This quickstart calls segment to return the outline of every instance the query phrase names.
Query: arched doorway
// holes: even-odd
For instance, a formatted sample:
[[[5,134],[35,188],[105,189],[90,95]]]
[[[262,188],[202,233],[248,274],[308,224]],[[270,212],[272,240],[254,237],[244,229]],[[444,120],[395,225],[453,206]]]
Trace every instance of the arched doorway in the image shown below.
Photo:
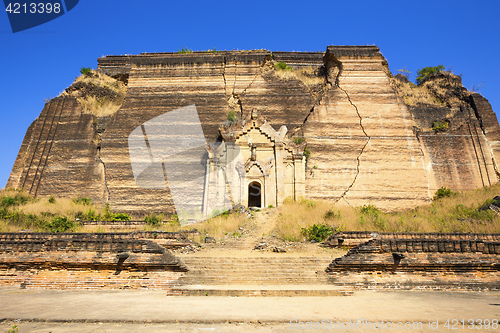
[[[249,184],[248,191],[248,207],[261,207],[262,194],[261,185],[257,182],[252,182]]]

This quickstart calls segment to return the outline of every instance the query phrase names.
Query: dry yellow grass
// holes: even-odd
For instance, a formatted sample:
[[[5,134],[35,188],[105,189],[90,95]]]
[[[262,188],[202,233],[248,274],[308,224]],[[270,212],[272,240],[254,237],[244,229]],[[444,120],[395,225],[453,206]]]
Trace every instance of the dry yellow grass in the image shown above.
[[[309,87],[326,84],[326,77],[317,75],[317,69],[311,66],[307,66],[298,70],[275,70],[274,73],[275,76],[283,80],[295,79],[300,81]]]
[[[0,230],[4,230],[5,232],[25,229],[29,229],[33,231],[46,231],[44,225],[49,222],[55,217],[60,216],[65,216],[74,222],[76,214],[86,214],[91,211],[95,215],[105,216],[106,211],[105,207],[90,204],[90,205],[73,201],[74,198],[67,198],[45,197],[35,199],[28,194],[20,190],[5,189],[0,191]],[[24,198],[28,201],[22,204],[7,205],[3,202],[9,197],[14,198]],[[76,227],[75,231],[82,231],[82,227]]]
[[[302,228],[309,228],[315,224],[324,224],[340,230],[359,231],[412,232],[462,232],[485,233],[500,233],[500,216],[490,210],[479,212],[478,208],[498,194],[500,190],[500,183],[490,187],[486,187],[471,191],[457,192],[454,196],[440,199],[430,204],[417,207],[415,209],[389,213],[380,212],[375,206],[366,204],[365,208],[334,205],[330,202],[307,200],[296,202],[288,201],[278,208],[277,218],[271,222],[275,224],[271,233],[286,240],[303,240],[305,236],[301,232]]]
[[[440,76],[427,80],[420,85],[416,85],[410,82],[403,82],[393,77],[390,80],[391,84],[394,88],[401,99],[408,105],[413,106],[421,104],[424,104],[436,106],[449,106],[464,104],[458,97],[453,94],[450,94],[450,86],[456,89],[462,88],[462,92],[466,97],[468,93],[462,86],[460,78],[449,71],[443,71]]]
[[[81,82],[103,88],[107,88],[116,93],[118,97],[114,100],[104,97],[99,99],[93,96],[84,96],[82,97],[78,91],[67,92],[63,92],[62,95],[68,95],[75,96],[81,105],[85,113],[89,113],[97,117],[104,117],[112,115],[120,108],[127,90],[127,86],[122,82],[115,79],[105,74],[95,71],[91,71],[92,75],[82,75],[76,78],[74,83]]]
[[[97,117],[106,117],[116,113],[121,106],[121,101],[118,105],[115,101],[111,101],[107,98],[99,100],[92,96],[88,96],[84,98],[79,98],[77,99],[81,105],[85,113],[89,113]]]
[[[244,214],[234,214],[226,215],[222,214],[199,223],[192,224],[184,228],[189,230],[196,229],[200,232],[199,239],[196,239],[198,242],[207,236],[213,237],[217,240],[223,239],[227,236],[238,237],[240,236],[240,228],[247,228],[252,225],[252,221],[247,218]]]
[[[32,214],[39,215],[44,213],[48,213],[56,215],[72,215],[76,212],[82,212],[86,211],[90,209],[94,209],[101,214],[102,208],[81,204],[74,203],[72,199],[66,198],[56,198],[54,203],[49,203],[49,198],[45,197],[38,200],[19,207],[22,212],[26,214]]]
[[[250,218],[245,214],[218,215],[206,221],[182,227],[177,223],[168,221],[157,227],[145,225],[142,229],[149,230],[176,231],[197,229],[201,234],[193,240],[200,241],[207,236],[222,239],[241,236],[241,228],[252,231],[260,230],[266,235],[274,235],[284,240],[302,241],[305,237],[302,232],[303,228],[309,228],[316,224],[324,224],[340,230],[359,231],[367,230],[393,232],[455,232],[500,233],[500,217],[491,210],[478,211],[479,207],[500,193],[500,184],[471,191],[457,192],[454,196],[440,199],[430,204],[417,207],[411,210],[387,213],[380,211],[374,206],[354,207],[335,205],[331,202],[308,200],[303,199],[296,202],[288,200],[278,208],[267,208],[261,211],[267,213],[259,215],[259,219]],[[50,203],[48,198],[42,198],[17,206],[12,206],[7,210],[40,216],[64,215],[73,217],[76,212],[87,212],[90,208],[103,215],[104,208],[74,203],[70,198],[55,198],[55,203]],[[137,228],[123,229],[114,229],[108,226],[84,226],[74,231],[87,232],[133,231]],[[31,227],[0,219],[0,232],[12,232]],[[0,194],[0,200],[7,196],[15,196],[23,192],[8,190],[2,190]],[[34,231],[44,231],[35,228]]]
[[[406,105],[414,106],[420,104],[425,104],[439,106],[443,106],[443,103],[436,99],[426,85],[420,86],[415,85],[411,83],[405,83],[391,77],[391,84],[395,89],[398,95],[403,101]]]
[[[326,212],[331,207],[331,203],[302,199],[300,202],[294,202],[290,200],[286,200],[283,205],[277,208],[278,212],[275,222],[274,220],[275,225],[271,233],[280,238],[290,241],[300,241],[304,239],[304,237],[301,232],[301,228],[308,228],[315,224],[325,224],[333,226],[335,225],[329,221],[325,221],[323,217]]]
[[[18,232],[23,229],[21,226],[17,225],[13,225],[9,223],[6,221],[0,221],[0,232],[4,233],[5,232]]]

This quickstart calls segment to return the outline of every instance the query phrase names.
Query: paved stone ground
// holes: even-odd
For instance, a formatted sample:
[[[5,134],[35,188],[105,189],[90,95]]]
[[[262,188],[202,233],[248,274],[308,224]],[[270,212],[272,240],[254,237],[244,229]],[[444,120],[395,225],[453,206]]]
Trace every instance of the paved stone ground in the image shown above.
[[[347,332],[366,332],[375,331],[375,327],[351,326],[336,330],[335,323],[363,320],[379,325],[383,321],[387,330],[387,322],[391,322],[395,330],[398,323],[422,323],[422,327],[403,328],[399,331],[416,332],[457,331],[443,327],[447,319],[500,320],[500,292],[472,292],[454,293],[450,292],[366,291],[355,291],[353,296],[323,297],[166,297],[162,291],[86,291],[24,290],[14,287],[0,287],[0,331],[5,332],[14,325],[19,325],[19,332],[191,332],[302,332],[326,331]],[[307,322],[320,322],[324,320],[333,321],[333,325],[325,323],[322,328],[308,329]],[[429,323],[438,320],[438,331],[429,327]],[[472,331],[486,330],[477,324]],[[500,327],[492,328],[485,331],[500,332]],[[300,328],[293,320],[305,322]]]

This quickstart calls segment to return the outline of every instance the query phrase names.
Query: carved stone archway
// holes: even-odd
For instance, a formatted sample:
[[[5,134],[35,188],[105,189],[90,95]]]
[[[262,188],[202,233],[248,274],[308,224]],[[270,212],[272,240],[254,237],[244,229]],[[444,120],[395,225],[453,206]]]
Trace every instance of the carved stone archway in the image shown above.
[[[304,150],[306,142],[296,144],[287,137],[287,127],[282,125],[278,132],[264,119],[260,116],[258,111],[254,109],[246,118],[234,123],[223,125],[219,128],[224,143],[229,147],[236,147],[244,165],[244,175],[238,174],[244,177],[245,181],[239,183],[247,184],[258,183],[261,190],[261,207],[266,207],[270,205],[277,207],[287,198],[297,199],[305,196],[305,161]],[[239,204],[249,205],[250,195],[249,186],[240,187],[241,193],[232,193],[233,198],[240,197]],[[231,183],[238,182],[232,178]]]

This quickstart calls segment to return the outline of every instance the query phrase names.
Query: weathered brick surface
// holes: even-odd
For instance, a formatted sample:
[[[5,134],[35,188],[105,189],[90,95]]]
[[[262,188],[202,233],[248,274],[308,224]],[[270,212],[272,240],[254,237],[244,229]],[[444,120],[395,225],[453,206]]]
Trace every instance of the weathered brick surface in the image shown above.
[[[313,168],[307,173],[306,184],[307,196],[318,199],[335,200],[343,198],[353,205],[361,205],[369,201],[384,209],[399,209],[403,207],[413,207],[429,200],[427,176],[423,165],[420,145],[412,130],[413,123],[410,113],[404,104],[399,101],[389,82],[387,63],[377,47],[373,46],[366,47],[328,46],[325,58],[325,65],[328,70],[328,80],[332,85],[324,94],[320,103],[315,106],[304,127],[304,135],[312,152],[307,165]]]
[[[0,237],[0,284],[16,285],[33,288],[68,289],[94,289],[98,288],[115,289],[138,289],[143,288],[169,290],[178,285],[177,281],[187,269],[185,265],[162,246],[150,240],[133,238],[140,236],[149,236],[148,233],[110,234],[25,234],[21,233],[13,234],[2,233]],[[175,233],[164,233],[162,240],[175,237]]]
[[[289,134],[303,135],[311,152],[305,181],[307,197],[336,201],[343,198],[353,205],[362,205],[369,201],[381,208],[388,210],[413,207],[429,201],[434,191],[442,186],[457,189],[471,189],[496,183],[500,128],[489,102],[475,93],[459,107],[407,107],[399,98],[390,84],[390,74],[386,60],[375,46],[328,46],[326,52],[301,52],[237,51],[183,54],[171,53],[154,53],[129,56],[109,56],[98,59],[100,70],[128,83],[127,94],[120,110],[108,119],[99,119],[98,123],[104,130],[99,147],[92,115],[84,114],[75,99],[59,97],[50,101],[28,130],[6,187],[22,188],[39,196],[86,196],[101,204],[110,200],[115,210],[141,215],[155,212],[175,213],[169,189],[143,189],[136,185],[132,172],[127,139],[132,130],[146,121],[173,110],[195,103],[207,142],[216,141],[219,125],[226,120],[229,110],[236,111],[242,120],[256,107],[277,131],[283,125],[287,126]],[[308,86],[296,78],[282,79],[274,75],[270,60],[282,61],[297,69],[309,67],[326,74],[324,83]],[[434,133],[431,129],[434,121],[441,121],[446,117],[451,118],[450,129],[447,133]]]
[[[500,158],[500,127],[498,124],[498,120],[496,115],[487,99],[477,93],[473,93],[471,97],[471,101],[476,114],[475,114],[479,121],[479,126],[484,134],[488,142],[491,147],[494,158],[493,162],[494,164],[495,170],[498,170],[497,166],[499,162]]]
[[[78,101],[71,97],[57,97],[46,104],[40,115],[31,125],[26,135],[6,186],[8,188],[23,188],[32,195],[39,196],[59,195],[64,196],[83,196],[92,198],[95,202],[102,202],[105,197],[104,178],[103,167],[97,157],[97,147],[92,115],[83,113]]]
[[[430,240],[472,240],[492,242],[500,242],[500,234],[467,233],[466,234],[462,233],[388,233],[368,231],[346,231],[337,233],[331,236],[323,243],[325,246],[336,247],[346,247],[351,248],[373,239],[389,240],[396,239],[407,239]]]
[[[47,270],[41,269],[33,270],[0,269],[0,285],[22,286],[20,288],[60,289],[64,290],[71,289],[136,289],[167,290],[172,296],[181,292],[173,291],[172,288],[179,286],[178,279],[184,274],[180,272],[164,271],[136,272],[132,271],[121,271],[118,275],[116,270],[67,270],[53,269]]]
[[[134,239],[166,239],[186,241],[185,235],[192,233],[197,233],[197,231],[179,233],[175,232],[155,231],[136,231],[134,232],[120,232],[92,233],[61,233],[39,232],[2,233],[0,233],[0,241],[8,240],[12,241],[19,240],[23,240],[40,239],[44,240],[55,239],[67,239],[84,240],[88,239],[106,241]]]
[[[491,185],[497,182],[495,157],[492,153],[492,145],[496,145],[495,133],[491,132],[487,138],[481,124],[472,107],[466,106],[451,108],[439,107],[425,107],[419,106],[410,108],[416,126],[429,129],[433,127],[433,122],[449,119],[450,123],[448,131],[442,133],[430,131],[416,134],[421,144],[425,164],[429,169],[429,186],[432,192],[443,186],[454,189],[468,190]],[[496,117],[494,121],[490,115],[484,120],[492,123],[491,127],[495,127]]]
[[[169,190],[155,190],[143,189],[137,186],[133,177],[128,149],[128,136],[132,130],[146,121],[167,112],[189,105],[195,104],[207,142],[214,142],[219,135],[218,126],[227,119],[228,112],[232,110],[228,101],[236,96],[241,103],[241,111],[236,109],[238,116],[245,118],[253,108],[258,108],[263,116],[273,120],[272,123],[276,130],[284,124],[290,129],[301,125],[314,104],[314,100],[307,88],[297,80],[280,80],[272,75],[262,75],[262,65],[270,56],[270,51],[249,53],[227,52],[200,54],[149,54],[130,57],[131,68],[129,78],[128,92],[122,107],[112,119],[103,135],[102,150],[102,158],[106,167],[107,184],[114,207],[122,211],[141,213],[155,211],[173,213],[173,202]]]
[[[472,236],[461,239],[445,238],[373,239],[351,249],[345,256],[335,259],[326,270],[330,277],[330,283],[345,285],[355,285],[365,288],[381,288],[394,287],[408,289],[486,289],[500,289],[500,281],[499,277],[500,267],[500,242],[480,240]]]

